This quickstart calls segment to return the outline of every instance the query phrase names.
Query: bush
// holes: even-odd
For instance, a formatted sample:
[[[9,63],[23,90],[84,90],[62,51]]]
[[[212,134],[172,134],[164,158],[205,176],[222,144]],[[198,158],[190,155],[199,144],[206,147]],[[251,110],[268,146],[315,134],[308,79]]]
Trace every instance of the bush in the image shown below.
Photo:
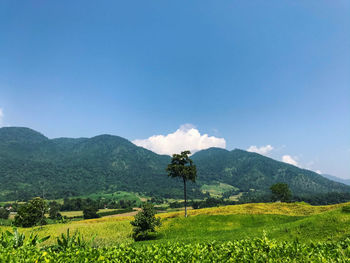
[[[7,209],[0,207],[0,218],[3,219],[8,219],[10,213]]]
[[[88,219],[99,218],[99,215],[97,214],[98,210],[99,209],[95,206],[92,205],[90,206],[85,207],[83,211],[83,215],[84,219]]]
[[[55,251],[63,251],[71,249],[80,249],[87,248],[91,246],[95,236],[93,236],[91,240],[87,241],[81,236],[80,232],[76,231],[73,235],[70,235],[70,232],[68,227],[67,232],[67,234],[62,233],[60,236],[56,238],[57,243],[58,244],[51,247]]]
[[[145,203],[142,207],[142,211],[141,211],[135,216],[134,221],[130,222],[133,227],[133,232],[132,237],[133,237],[135,241],[147,240],[153,238],[156,231],[155,228],[160,226],[161,224],[160,219],[155,217],[155,213],[154,206],[150,203]]]
[[[16,249],[23,246],[35,246],[45,241],[51,237],[47,236],[43,238],[39,239],[38,235],[36,235],[30,234],[29,238],[26,239],[25,235],[23,233],[21,234],[18,232],[16,228],[13,228],[13,234],[12,232],[8,231],[1,233],[0,239],[0,243],[1,247],[6,248],[14,248]]]
[[[350,205],[347,205],[342,207],[342,211],[346,213],[350,213]]]

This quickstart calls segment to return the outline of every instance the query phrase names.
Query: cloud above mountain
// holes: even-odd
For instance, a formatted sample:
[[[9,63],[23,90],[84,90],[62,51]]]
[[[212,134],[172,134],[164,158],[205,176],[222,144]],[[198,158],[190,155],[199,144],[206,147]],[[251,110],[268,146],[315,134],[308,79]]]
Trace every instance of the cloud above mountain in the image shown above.
[[[275,148],[270,145],[269,145],[258,147],[254,145],[250,146],[247,150],[249,152],[254,152],[258,153],[262,155],[267,155]]]
[[[283,155],[282,157],[282,161],[289,164],[296,166],[300,166],[299,165],[296,159],[289,155]]]
[[[226,142],[224,138],[220,138],[206,134],[201,134],[198,129],[194,126],[190,124],[186,124],[181,126],[175,132],[165,135],[154,135],[146,139],[137,139],[132,142],[136,145],[143,147],[152,151],[159,154],[164,154],[171,155],[175,153],[179,153],[185,150],[189,150],[193,153],[198,151],[212,147],[226,148]]]

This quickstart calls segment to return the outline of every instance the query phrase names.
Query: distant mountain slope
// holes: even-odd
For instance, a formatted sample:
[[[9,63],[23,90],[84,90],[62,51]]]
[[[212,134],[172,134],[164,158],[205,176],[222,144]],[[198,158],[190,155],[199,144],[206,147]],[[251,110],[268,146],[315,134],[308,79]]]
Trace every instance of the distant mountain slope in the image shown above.
[[[322,176],[330,180],[341,183],[348,185],[350,185],[350,179],[344,179],[334,176],[326,174],[322,174]]]
[[[20,200],[44,194],[46,198],[58,198],[102,192],[112,192],[120,190],[143,193],[149,195],[168,197],[182,197],[182,181],[167,178],[165,169],[170,160],[169,156],[159,155],[136,145],[121,137],[109,135],[102,135],[91,138],[81,138],[75,139],[67,138],[49,139],[43,135],[28,128],[8,127],[0,129],[0,200]],[[350,187],[343,184],[331,181],[313,172],[273,160],[255,153],[238,150],[229,151],[222,149],[212,148],[195,153],[192,157],[198,168],[198,183],[189,185],[189,198],[203,197],[200,187],[206,183],[206,188],[221,183],[228,189],[238,189],[243,192],[253,189],[267,192],[272,183],[281,182],[287,182],[294,193],[305,193],[350,192]]]
[[[196,153],[192,157],[198,167],[198,171],[200,175],[199,180],[204,183],[209,183],[216,180],[236,187],[244,191],[251,189],[269,191],[269,187],[276,182],[283,182],[288,184],[294,194],[304,194],[325,193],[333,191],[338,192],[348,192],[350,187],[327,179],[314,172],[296,167],[292,165],[277,161],[259,154],[236,149],[232,151],[227,151],[222,149],[212,148]]]

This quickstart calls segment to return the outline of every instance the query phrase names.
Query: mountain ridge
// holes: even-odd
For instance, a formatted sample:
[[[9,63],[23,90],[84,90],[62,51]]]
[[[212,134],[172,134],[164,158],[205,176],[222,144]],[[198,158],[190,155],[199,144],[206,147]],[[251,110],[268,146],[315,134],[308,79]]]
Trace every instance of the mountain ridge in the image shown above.
[[[59,138],[49,139],[40,133],[28,128],[8,127],[0,129],[0,179],[2,183],[0,187],[0,200],[10,200],[27,199],[33,196],[40,195],[44,189],[47,193],[48,197],[53,198],[90,194],[98,192],[128,191],[140,193],[151,196],[174,197],[180,198],[183,194],[181,181],[168,178],[165,169],[172,157],[165,155],[159,155],[147,149],[137,146],[130,141],[122,137],[108,134],[99,135],[89,138]],[[208,195],[203,190],[202,186],[213,187],[221,183],[242,192],[257,191],[265,193],[269,192],[269,188],[273,183],[280,182],[288,183],[293,192],[299,194],[309,194],[333,192],[350,192],[350,187],[327,179],[311,171],[299,168],[258,154],[236,149],[230,151],[220,148],[211,148],[195,152],[191,157],[197,166],[198,174],[197,184],[189,184],[189,197],[194,198],[202,198]]]

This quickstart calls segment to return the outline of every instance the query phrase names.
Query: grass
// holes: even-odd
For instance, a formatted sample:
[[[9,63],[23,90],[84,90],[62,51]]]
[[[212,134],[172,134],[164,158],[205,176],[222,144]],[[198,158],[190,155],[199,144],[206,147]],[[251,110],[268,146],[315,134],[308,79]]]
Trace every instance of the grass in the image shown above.
[[[163,220],[163,225],[159,230],[159,239],[151,242],[182,241],[180,242],[208,241],[217,240],[215,241],[238,240],[248,238],[261,237],[265,231],[267,237],[279,240],[293,240],[297,239],[304,242],[334,240],[340,240],[350,235],[350,214],[344,213],[338,209],[336,210],[310,216],[295,216],[264,214],[242,214],[220,215],[204,215],[191,216],[188,218],[179,217],[173,218],[167,218]]]
[[[221,197],[223,193],[234,189],[237,190],[239,189],[231,185],[223,183],[219,182],[221,183],[213,184],[209,185],[205,184],[200,187],[201,191],[205,193],[207,192],[212,196],[217,197]]]
[[[338,240],[350,235],[350,213],[342,212],[342,207],[350,203],[344,204],[324,206],[313,206],[301,203],[258,203],[201,209],[189,211],[189,217],[184,219],[183,212],[162,213],[158,215],[162,220],[163,224],[159,231],[157,240],[148,241],[145,243],[176,241],[181,241],[185,242],[218,240],[219,241],[259,237],[265,232],[269,238],[280,240],[291,240],[298,239],[303,242],[316,241],[321,241],[329,239]],[[68,222],[64,224],[56,224],[18,230],[27,234],[33,232],[42,237],[50,234],[51,238],[45,244],[53,243],[58,236],[69,228],[72,233],[78,229],[87,240],[96,235],[94,246],[109,246],[124,243],[129,243],[133,242],[130,236],[132,229],[130,223],[133,217],[120,216]],[[12,229],[7,226],[0,226],[0,230]]]
[[[53,224],[28,228],[18,228],[19,232],[23,233],[28,236],[32,233],[37,234],[41,237],[48,236],[52,237],[43,244],[44,245],[53,244],[58,236],[63,233],[66,233],[69,227],[71,233],[78,230],[82,234],[84,238],[88,240],[95,236],[96,236],[93,243],[94,246],[110,246],[123,243],[129,243],[133,241],[130,236],[132,229],[129,220],[125,220],[126,218],[120,217],[122,218],[117,217],[115,218],[107,218],[104,220],[101,218],[97,220],[95,219],[76,221],[72,221],[64,224]],[[4,227],[0,227],[0,232],[3,231],[10,230],[13,228],[6,226],[2,226]]]
[[[100,198],[103,198],[117,200],[135,200],[138,204],[141,201],[139,195],[131,192],[119,191],[112,193],[99,193],[81,196],[78,196],[78,197],[83,198],[90,198],[94,200],[96,200]],[[74,198],[78,198],[76,197],[74,197]]]
[[[262,237],[264,230],[271,229],[281,225],[296,221],[301,217],[296,217],[277,215],[199,215],[186,218],[168,218],[163,221],[163,225],[159,231],[159,241],[164,242],[171,241],[191,242],[196,241],[210,241],[214,240],[219,241],[232,240],[256,237]]]
[[[312,206],[308,204],[304,203],[260,203],[248,204],[236,205],[224,206],[212,208],[207,208],[187,211],[189,215],[219,215],[242,214],[256,214],[254,215],[263,214],[285,215],[292,216],[307,216],[312,215],[319,214],[323,212],[334,210],[341,207],[350,204],[348,203],[334,205],[320,206]],[[161,214],[162,218],[183,216],[183,212],[175,212],[171,213]]]
[[[62,216],[67,216],[68,218],[80,216],[83,216],[83,211],[81,210],[79,211],[64,211],[60,212]],[[99,208],[98,213],[100,212],[115,211],[120,210],[118,209],[100,209]]]

